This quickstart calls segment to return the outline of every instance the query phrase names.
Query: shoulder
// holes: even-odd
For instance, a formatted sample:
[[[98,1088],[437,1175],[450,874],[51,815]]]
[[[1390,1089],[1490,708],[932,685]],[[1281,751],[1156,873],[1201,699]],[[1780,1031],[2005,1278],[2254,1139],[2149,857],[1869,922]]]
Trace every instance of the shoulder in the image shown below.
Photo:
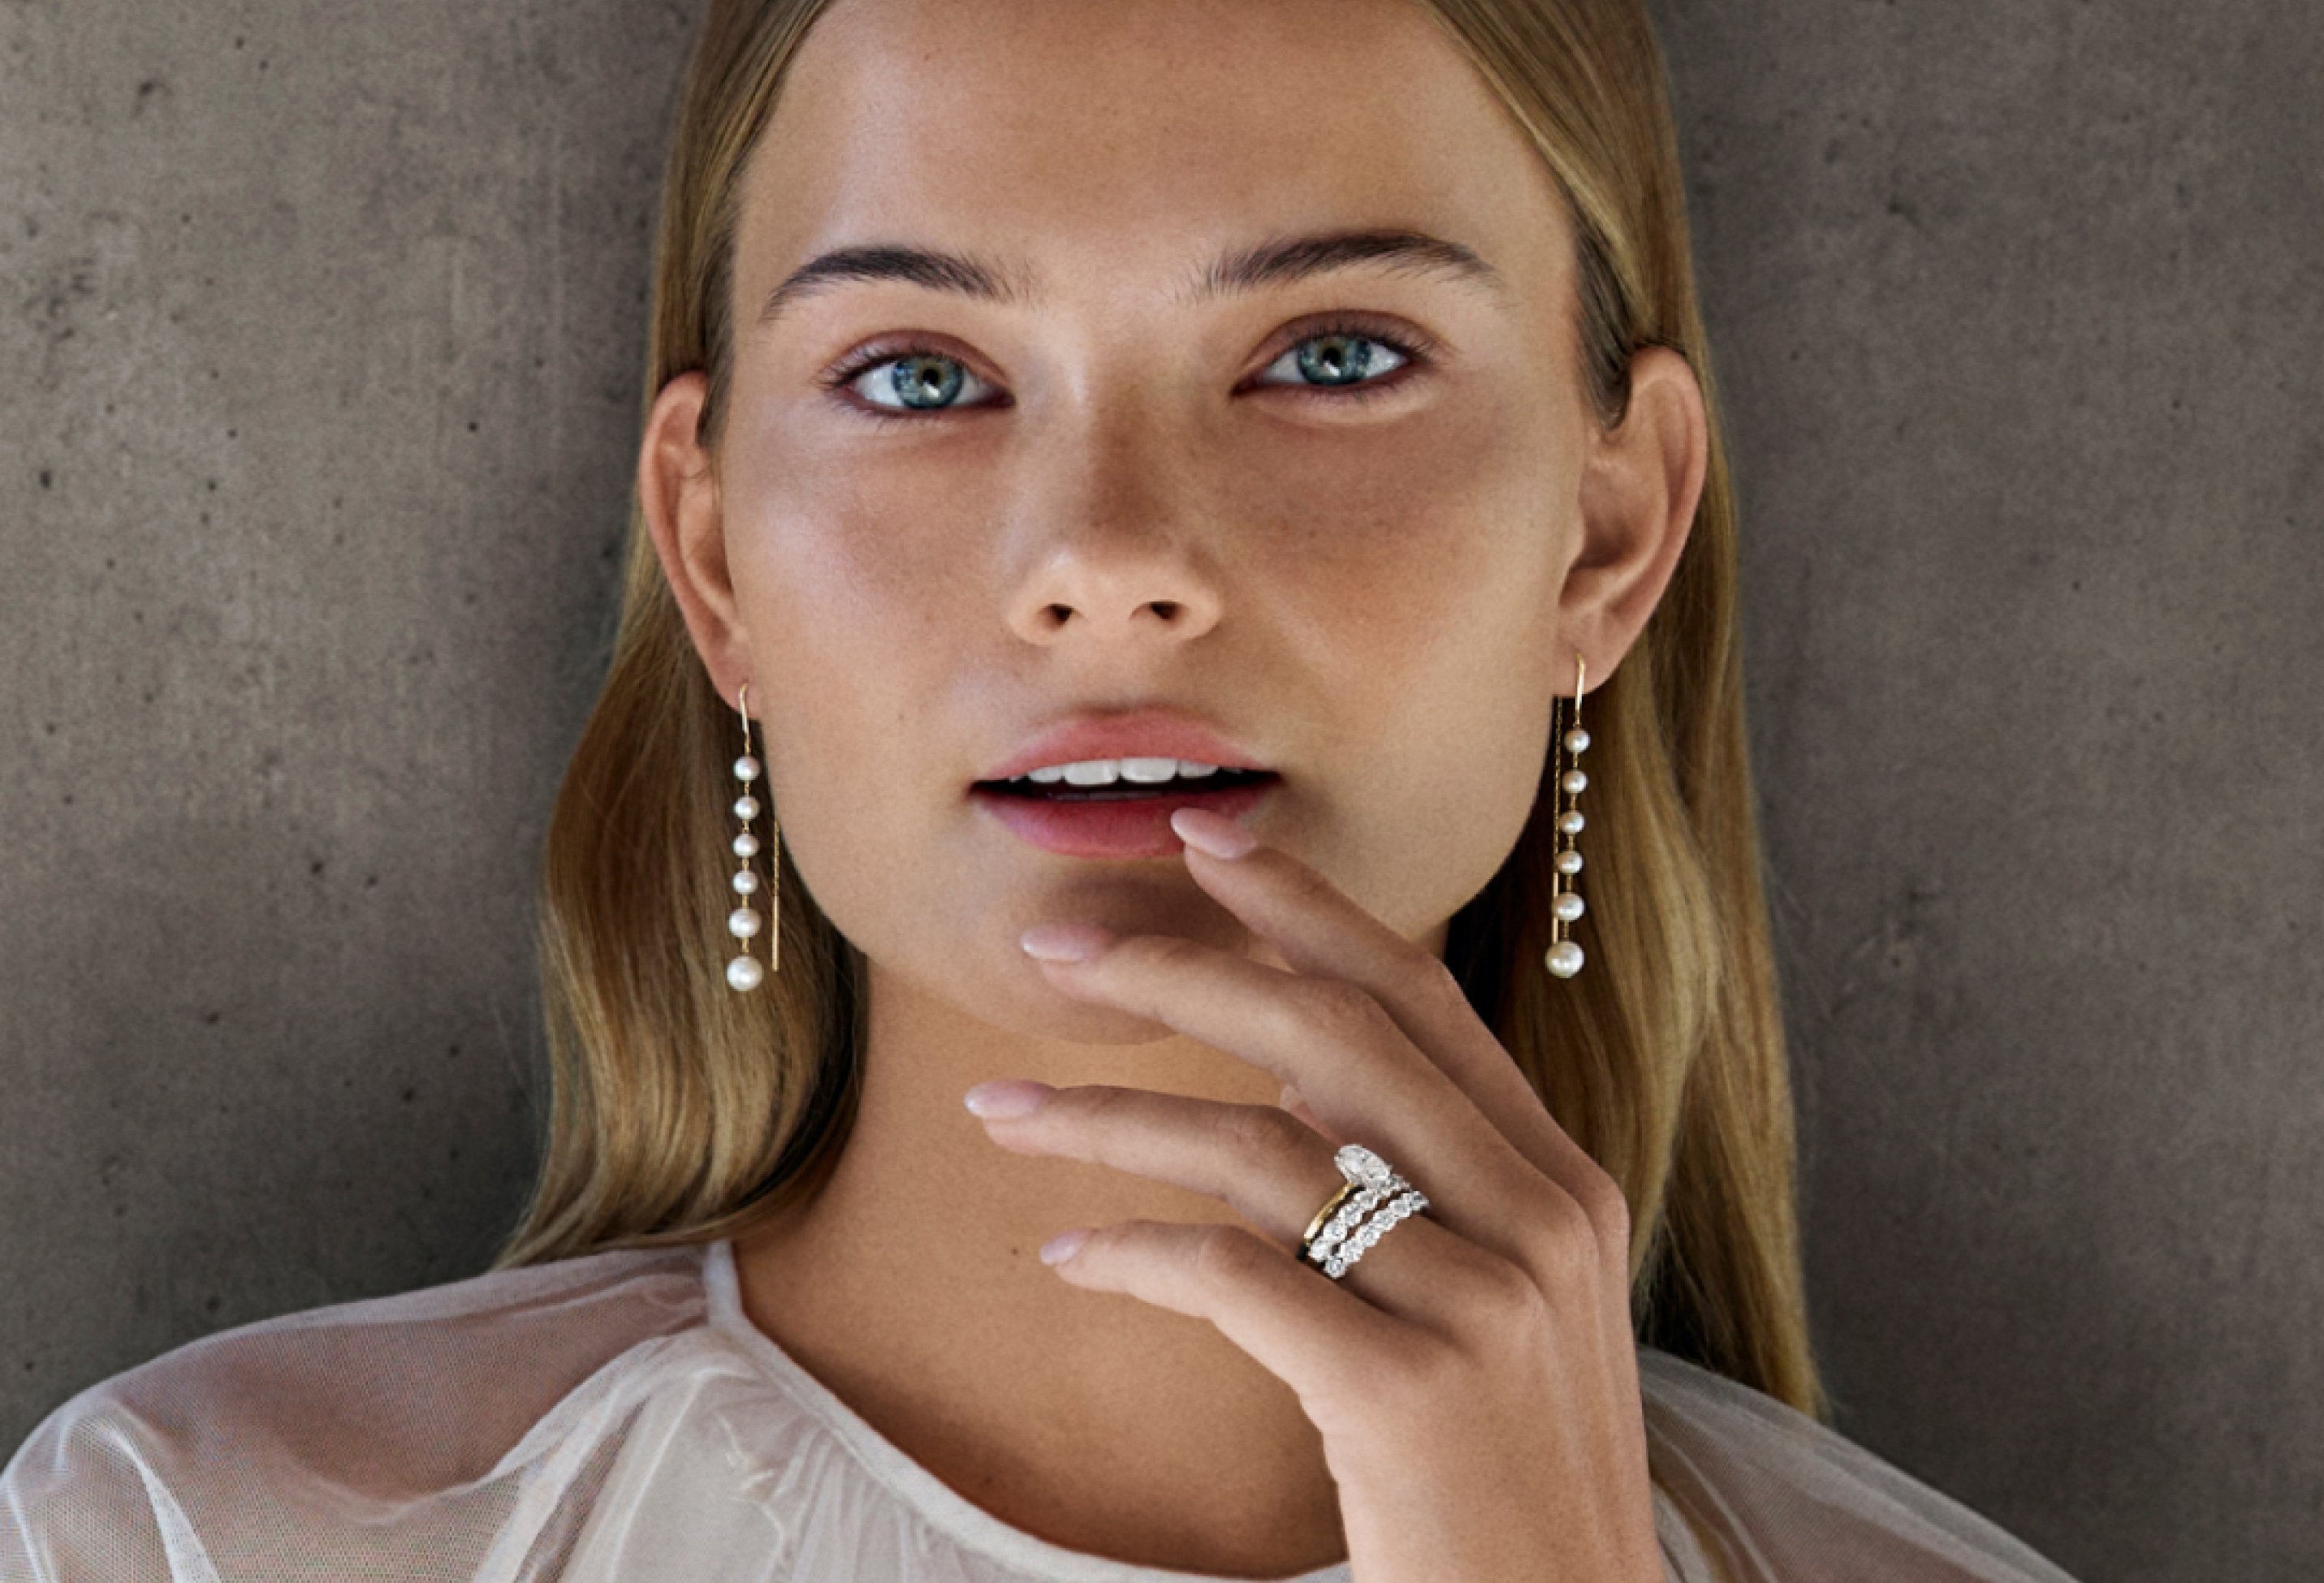
[[[1747,1386],[1657,1349],[1640,1348],[1639,1372],[1657,1504],[1670,1505],[1664,1542],[1682,1578],[1731,1578],[1734,1583],[1833,1576],[1877,1577],[1901,1583],[2072,1583],[2066,1573],[1998,1525],[1808,1416]]]
[[[192,1535],[200,1519],[261,1492],[321,1491],[342,1505],[474,1483],[483,1478],[582,1386],[617,1360],[701,1325],[705,1308],[699,1248],[609,1253],[294,1314],[216,1334],[86,1390],[49,1415],[0,1474],[0,1577],[42,1578],[200,1578],[215,1575]]]

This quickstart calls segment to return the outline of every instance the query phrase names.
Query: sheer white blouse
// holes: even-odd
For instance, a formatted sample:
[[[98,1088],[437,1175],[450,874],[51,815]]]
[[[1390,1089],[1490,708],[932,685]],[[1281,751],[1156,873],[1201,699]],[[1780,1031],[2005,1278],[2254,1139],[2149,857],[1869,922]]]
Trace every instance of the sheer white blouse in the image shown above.
[[[612,1253],[274,1320],[208,1338],[83,1393],[46,1419],[0,1475],[0,1583],[285,1583],[290,1579],[393,1579],[400,1583],[609,1583],[633,1580],[881,1579],[881,1583],[1190,1583],[1190,1578],[1063,1549],[1001,1523],[960,1496],[886,1440],[751,1324],[742,1309],[729,1247]],[[2071,1581],[1996,1525],[1787,1406],[1651,1348],[1639,1357],[1657,1521],[1668,1578],[1686,1583],[1801,1583],[1822,1579]],[[1344,1564],[1306,1575],[1297,1583],[1349,1583]]]

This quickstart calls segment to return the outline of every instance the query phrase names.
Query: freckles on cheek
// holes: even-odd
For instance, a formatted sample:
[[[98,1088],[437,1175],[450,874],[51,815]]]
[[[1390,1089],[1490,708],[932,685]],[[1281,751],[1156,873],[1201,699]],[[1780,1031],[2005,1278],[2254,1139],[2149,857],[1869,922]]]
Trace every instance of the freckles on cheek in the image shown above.
[[[816,627],[859,634],[870,627],[893,628],[949,584],[957,587],[959,568],[943,565],[945,542],[957,543],[961,506],[877,471],[815,456],[784,451],[788,465],[750,470],[731,480],[726,492],[730,562],[752,632],[782,640]]]
[[[1269,584],[1330,650],[1347,656],[1392,649],[1407,658],[1443,641],[1513,601],[1531,603],[1547,557],[1544,539],[1554,530],[1539,446],[1497,419],[1480,420],[1465,407],[1366,434],[1271,471],[1260,498],[1269,528],[1261,538],[1274,562]]]

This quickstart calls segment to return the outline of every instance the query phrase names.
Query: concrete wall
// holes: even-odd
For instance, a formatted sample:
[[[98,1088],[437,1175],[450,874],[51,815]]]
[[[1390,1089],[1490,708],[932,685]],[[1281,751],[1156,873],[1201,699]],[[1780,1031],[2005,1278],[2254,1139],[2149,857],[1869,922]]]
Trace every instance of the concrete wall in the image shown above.
[[[1753,708],[1803,1080],[1812,1303],[1847,1430],[2008,1524],[2089,1578],[2294,1578],[2324,1560],[2324,15],[2295,0],[2177,5],[2153,0],[1674,0],[1662,5],[1748,531]]]
[[[1755,709],[1800,1072],[1813,1305],[1844,1430],[2094,1579],[2294,1578],[2324,1565],[2324,1080],[2318,1076],[2324,898],[2324,446],[2322,23],[2306,1],[1662,0],[1748,529]],[[634,419],[649,204],[691,3],[405,0],[392,8],[0,0],[0,1450],[76,1387],[223,1324],[473,1272],[512,1218],[540,1106],[527,938],[532,851],[601,661]]]

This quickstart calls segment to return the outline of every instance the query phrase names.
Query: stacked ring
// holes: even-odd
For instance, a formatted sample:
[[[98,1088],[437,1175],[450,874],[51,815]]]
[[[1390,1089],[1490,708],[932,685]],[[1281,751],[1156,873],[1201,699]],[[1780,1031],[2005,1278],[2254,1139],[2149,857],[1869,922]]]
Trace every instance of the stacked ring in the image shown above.
[[[1333,1217],[1357,1191],[1357,1183],[1347,1181],[1313,1218],[1300,1238],[1299,1247],[1301,1255],[1305,1256],[1327,1221]]]
[[[1313,1219],[1299,1245],[1300,1256],[1336,1281],[1397,1224],[1428,1207],[1427,1198],[1395,1172],[1374,1152],[1360,1145],[1343,1146],[1334,1159],[1345,1183]]]

